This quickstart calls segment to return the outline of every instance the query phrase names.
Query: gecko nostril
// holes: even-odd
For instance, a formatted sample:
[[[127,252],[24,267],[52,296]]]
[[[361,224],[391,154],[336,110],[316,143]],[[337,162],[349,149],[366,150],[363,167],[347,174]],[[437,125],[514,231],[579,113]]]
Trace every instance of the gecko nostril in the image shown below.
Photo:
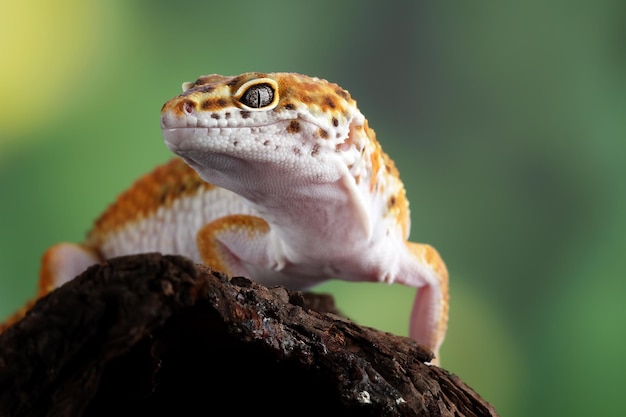
[[[187,100],[186,99],[183,103],[182,110],[183,108],[184,113],[188,114],[188,115],[193,113],[196,107],[194,102]]]

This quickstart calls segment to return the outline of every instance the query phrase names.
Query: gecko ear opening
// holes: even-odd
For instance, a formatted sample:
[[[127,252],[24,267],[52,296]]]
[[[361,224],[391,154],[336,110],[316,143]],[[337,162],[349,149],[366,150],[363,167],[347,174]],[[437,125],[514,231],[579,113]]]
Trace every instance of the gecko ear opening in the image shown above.
[[[184,92],[188,90],[193,87],[195,83],[193,82],[186,82],[182,83],[182,91]]]

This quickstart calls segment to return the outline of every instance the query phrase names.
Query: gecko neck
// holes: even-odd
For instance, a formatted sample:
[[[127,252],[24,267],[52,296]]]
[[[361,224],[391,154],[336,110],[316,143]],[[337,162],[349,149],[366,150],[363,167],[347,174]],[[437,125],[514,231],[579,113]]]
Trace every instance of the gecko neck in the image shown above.
[[[316,184],[295,188],[289,196],[270,197],[260,201],[247,201],[270,225],[271,229],[281,241],[287,243],[290,251],[301,253],[322,251],[329,254],[323,256],[331,259],[332,254],[347,252],[344,242],[357,242],[365,246],[372,240],[373,220],[365,200],[355,187],[350,178],[343,176],[333,183]],[[355,245],[354,250],[358,250]]]
[[[333,180],[314,182],[304,179],[288,182],[276,181],[275,176],[269,176],[261,172],[256,175],[241,177],[255,172],[250,166],[245,170],[237,170],[241,175],[237,177],[189,162],[205,181],[229,190],[239,195],[270,225],[271,229],[281,241],[287,243],[291,250],[305,253],[309,245],[330,245],[346,241],[366,243],[371,239],[373,219],[367,196],[363,194],[365,190],[358,187],[348,169],[343,164],[336,164],[337,172],[332,175]]]

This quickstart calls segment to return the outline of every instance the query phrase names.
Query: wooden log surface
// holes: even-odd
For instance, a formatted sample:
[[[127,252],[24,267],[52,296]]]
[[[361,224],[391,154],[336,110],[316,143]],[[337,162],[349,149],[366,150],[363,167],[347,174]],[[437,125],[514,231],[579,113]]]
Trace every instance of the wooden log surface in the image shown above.
[[[0,335],[0,416],[114,416],[231,415],[316,416],[328,414],[347,416],[497,416],[495,409],[459,379],[442,368],[425,364],[432,355],[410,339],[361,326],[338,314],[331,296],[293,292],[280,287],[267,288],[242,277],[230,277],[182,257],[144,254],[116,258],[92,267],[72,281],[39,300],[26,316]]]

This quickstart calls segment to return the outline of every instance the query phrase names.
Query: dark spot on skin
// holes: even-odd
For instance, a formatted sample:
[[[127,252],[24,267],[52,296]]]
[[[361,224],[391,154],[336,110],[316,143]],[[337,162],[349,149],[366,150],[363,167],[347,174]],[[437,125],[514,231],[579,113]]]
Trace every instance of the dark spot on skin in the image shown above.
[[[285,109],[289,110],[293,110],[295,109],[295,105],[291,103],[286,103],[284,106]]]
[[[318,134],[320,138],[324,139],[328,139],[329,136],[327,131],[321,128],[318,129]]]
[[[240,114],[243,119],[246,119],[250,117],[250,111],[243,110],[239,112],[241,113]]]
[[[292,134],[297,133],[300,131],[300,125],[298,121],[294,120],[292,120],[287,127],[287,132]]]
[[[234,147],[238,146],[238,141],[234,141],[233,144]]]
[[[390,165],[386,164],[385,167],[387,173],[391,173],[392,170]]]
[[[198,85],[198,80],[189,88],[182,93],[181,96],[187,96],[196,93],[208,93],[212,92],[215,88],[215,86],[211,84],[205,85]]]
[[[344,90],[340,88],[337,88],[335,91],[336,94],[340,96],[346,100],[348,100],[349,96],[349,94]]]
[[[231,117],[231,113],[230,112],[226,112],[225,114],[225,118],[228,119]]]
[[[296,147],[292,148],[292,149],[295,155],[300,156],[301,154],[302,153],[300,148]]]
[[[395,197],[393,196],[391,196],[388,201],[388,208],[390,209],[395,205],[396,201]]]
[[[227,100],[226,100],[223,98],[219,98],[216,103],[220,107],[225,107],[227,104]]]
[[[206,110],[212,107],[212,105],[211,101],[207,100],[206,100],[202,102],[201,107],[204,110]]]
[[[336,138],[340,138],[341,137],[341,133],[336,133]]]
[[[242,77],[240,76],[234,78],[227,83],[225,84],[230,87],[231,87],[238,84],[240,81]]]
[[[301,101],[308,104],[312,103],[313,99],[310,96],[304,95],[301,97]]]
[[[265,140],[263,143],[264,146],[268,146],[270,142],[268,141],[270,140]]]
[[[338,119],[334,117],[332,119],[332,123],[334,127],[337,127],[339,123]]]
[[[216,113],[212,113],[211,116],[211,118],[218,119],[220,119],[220,115]]]
[[[324,99],[324,103],[328,106],[334,109],[336,106],[335,102],[334,101],[331,96],[326,96]]]
[[[319,144],[314,144],[310,155],[313,157],[314,157],[319,154]]]

